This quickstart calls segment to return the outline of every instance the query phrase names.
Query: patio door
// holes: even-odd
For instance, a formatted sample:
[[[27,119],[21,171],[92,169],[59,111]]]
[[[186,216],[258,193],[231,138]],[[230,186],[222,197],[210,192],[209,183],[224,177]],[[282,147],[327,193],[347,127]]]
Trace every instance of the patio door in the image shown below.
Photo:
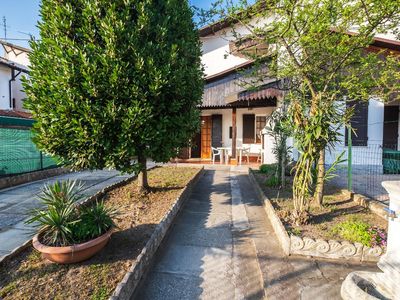
[[[201,157],[202,159],[206,159],[211,158],[211,142],[212,142],[211,138],[212,126],[212,117],[210,116],[202,116],[201,119]]]

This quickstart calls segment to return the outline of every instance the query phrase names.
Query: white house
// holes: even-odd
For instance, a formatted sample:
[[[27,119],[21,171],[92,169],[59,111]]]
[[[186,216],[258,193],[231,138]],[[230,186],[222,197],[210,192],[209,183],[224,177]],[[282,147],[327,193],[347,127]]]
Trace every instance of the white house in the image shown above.
[[[257,90],[247,90],[243,83],[247,77],[242,73],[250,69],[253,63],[238,53],[234,53],[234,37],[227,23],[222,22],[217,23],[200,29],[200,36],[202,44],[202,62],[205,68],[205,86],[202,103],[200,107],[201,113],[201,132],[193,139],[191,150],[185,153],[185,158],[207,160],[211,159],[211,146],[216,148],[223,147],[228,152],[232,160],[236,160],[243,149],[249,149],[254,160],[260,159],[263,149],[261,130],[265,127],[266,117],[272,113],[283,94],[277,87],[277,81],[273,78],[267,78]],[[245,29],[239,26],[236,30],[245,33]],[[268,156],[273,155],[268,152]]]
[[[0,40],[0,49],[4,50],[3,54],[0,58],[0,110],[8,111],[7,115],[11,113],[9,111],[26,112],[23,107],[23,100],[25,97],[25,93],[21,90],[23,89],[21,80],[23,75],[27,76],[29,72],[29,59],[28,57],[30,50],[22,47],[5,42]]]
[[[250,152],[257,156],[261,150],[263,163],[274,163],[274,157],[272,153],[273,141],[266,135],[261,137],[260,132],[264,127],[266,116],[270,115],[277,107],[278,102],[283,95],[279,87],[279,82],[272,78],[266,78],[257,91],[247,91],[242,83],[245,77],[244,72],[252,67],[252,62],[248,60],[235,49],[235,39],[227,22],[221,21],[199,29],[203,54],[202,59],[205,69],[205,87],[201,109],[201,132],[192,140],[192,148],[184,154],[184,158],[189,158],[206,160],[211,158],[211,147],[228,147],[232,158],[238,162],[237,150],[243,147],[250,148]],[[399,103],[384,103],[371,98],[368,102],[357,104],[351,126],[357,129],[357,135],[352,134],[353,146],[353,164],[382,166],[382,148],[400,150],[399,124]],[[375,38],[370,50],[385,48],[400,53],[400,42],[391,37],[384,37],[380,36]],[[326,158],[328,164],[333,162],[339,150],[347,151],[347,135],[342,127],[343,138],[333,153],[328,153]],[[246,36],[246,29],[236,25],[235,31]],[[366,150],[375,154],[369,157],[365,155]]]

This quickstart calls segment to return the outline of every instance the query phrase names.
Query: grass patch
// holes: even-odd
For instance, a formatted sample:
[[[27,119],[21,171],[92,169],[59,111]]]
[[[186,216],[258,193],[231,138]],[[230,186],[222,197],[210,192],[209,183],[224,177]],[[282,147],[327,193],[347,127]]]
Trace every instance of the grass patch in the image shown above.
[[[330,231],[333,237],[337,237],[336,236],[351,242],[357,242],[361,243],[366,246],[371,247],[371,235],[369,229],[371,225],[357,218],[352,217],[347,220],[339,223],[332,227]]]
[[[386,246],[386,242],[387,238],[386,234],[383,230],[364,221],[355,217],[349,217],[348,220],[339,223],[329,230],[334,238],[340,237],[339,238],[347,240],[351,242],[357,242],[362,244],[368,247],[379,246]]]

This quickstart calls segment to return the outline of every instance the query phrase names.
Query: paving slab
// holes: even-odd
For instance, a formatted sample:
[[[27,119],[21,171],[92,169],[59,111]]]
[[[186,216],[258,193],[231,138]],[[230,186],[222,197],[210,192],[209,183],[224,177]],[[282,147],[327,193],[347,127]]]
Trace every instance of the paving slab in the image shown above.
[[[0,250],[5,252],[8,251],[10,252],[24,243],[31,238],[34,234],[35,233],[30,230],[26,230],[16,229],[13,228],[1,233],[0,236],[1,237],[0,244]]]
[[[230,204],[226,204],[225,201],[230,201],[228,200],[224,200],[223,203],[214,202],[212,203],[208,203],[203,201],[199,201],[195,199],[194,199],[185,205],[185,209],[186,209],[193,212],[200,212],[209,214],[214,213],[224,213],[231,209],[231,208]]]
[[[204,280],[199,277],[187,276],[180,274],[174,274],[166,273],[166,274],[153,272],[148,275],[149,280],[145,284],[143,288],[147,293],[142,294],[140,299],[146,300],[161,299],[167,300],[188,299],[200,299],[200,297],[203,293],[203,289],[201,285]]]
[[[216,247],[225,249],[232,246],[232,234],[230,226],[217,227],[209,228],[203,228],[195,224],[176,224],[174,229],[171,233],[170,238],[170,242],[182,245],[192,245],[208,247]]]
[[[20,214],[16,214],[0,213],[0,243],[2,242],[1,237],[2,231],[4,231],[9,227],[10,227],[15,224],[16,224],[25,219],[26,219],[26,215]]]
[[[232,268],[230,264],[231,252],[226,250],[212,247],[207,247],[184,245],[180,245],[170,244],[163,252],[154,270],[157,272],[198,276],[208,273],[218,277],[233,273],[232,272]]]
[[[31,199],[29,199],[21,201],[15,204],[5,208],[1,208],[1,212],[5,214],[20,214],[27,215],[30,211],[34,209],[43,207],[43,204],[34,197]]]
[[[10,254],[8,253],[12,253],[10,251],[6,251],[0,250],[0,259],[4,256]]]
[[[212,215],[206,213],[193,211],[186,209],[185,214],[181,214],[175,223],[176,224],[187,224],[202,227],[206,229],[208,228],[223,227],[231,227],[231,214],[227,212],[216,213],[215,211]]]
[[[4,210],[9,208],[15,205],[17,205],[22,201],[20,197],[16,195],[9,196],[5,198],[3,194],[3,199],[0,199],[0,210]]]

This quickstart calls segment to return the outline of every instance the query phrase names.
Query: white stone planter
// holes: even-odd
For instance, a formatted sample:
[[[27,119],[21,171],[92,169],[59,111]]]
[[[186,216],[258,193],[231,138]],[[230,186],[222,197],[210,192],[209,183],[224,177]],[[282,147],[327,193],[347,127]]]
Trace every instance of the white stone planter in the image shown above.
[[[389,214],[388,239],[387,251],[378,262],[378,266],[384,273],[362,272],[353,272],[348,275],[342,285],[341,292],[343,299],[365,300],[376,299],[400,299],[400,181],[389,181],[381,183],[388,192],[390,197],[390,206],[391,214]]]

